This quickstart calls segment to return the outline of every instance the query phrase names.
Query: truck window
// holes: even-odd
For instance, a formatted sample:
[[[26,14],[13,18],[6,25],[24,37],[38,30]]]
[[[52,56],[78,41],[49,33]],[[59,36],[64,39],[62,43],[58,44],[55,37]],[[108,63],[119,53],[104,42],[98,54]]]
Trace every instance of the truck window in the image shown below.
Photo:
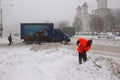
[[[56,34],[63,34],[61,30],[57,29],[56,32]]]

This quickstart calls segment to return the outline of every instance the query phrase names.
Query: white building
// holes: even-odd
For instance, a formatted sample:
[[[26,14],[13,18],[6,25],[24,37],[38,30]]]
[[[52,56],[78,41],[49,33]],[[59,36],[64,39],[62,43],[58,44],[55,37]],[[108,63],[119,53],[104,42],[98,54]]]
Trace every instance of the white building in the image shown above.
[[[86,2],[80,7],[80,5],[77,9],[77,15],[81,20],[82,24],[81,29],[83,29],[79,31],[87,32],[90,31],[90,26],[89,25],[91,18],[89,13],[88,15],[88,6]]]
[[[97,15],[101,17],[102,18],[106,17],[107,15],[111,14],[111,10],[108,8],[107,1],[109,0],[97,0],[98,7],[99,8],[95,10],[95,15]]]
[[[97,0],[98,9],[103,8],[108,8],[107,5],[108,0]]]
[[[82,21],[81,20],[82,24],[82,30],[80,31],[87,32],[91,31],[90,28],[90,21],[92,20],[92,16],[95,16],[93,15],[101,17],[103,21],[104,22],[106,21],[106,17],[109,15],[112,15],[111,10],[112,9],[109,9],[107,4],[108,2],[108,0],[95,0],[97,1],[98,9],[97,9],[93,11],[95,13],[91,15],[88,13],[88,6],[86,2],[80,7],[80,5],[77,9],[77,16],[79,16],[80,17]],[[105,27],[105,31],[110,29],[110,25],[109,27],[105,25],[107,24],[104,23],[104,27]]]
[[[104,31],[106,31],[110,30],[110,25],[109,27],[107,23],[106,25],[106,18],[109,14],[110,15],[112,16],[111,9],[109,9],[107,4],[108,2],[108,0],[97,0],[98,7],[99,8],[95,10],[95,15],[96,15],[102,18],[102,19],[104,23],[104,27],[105,27]]]

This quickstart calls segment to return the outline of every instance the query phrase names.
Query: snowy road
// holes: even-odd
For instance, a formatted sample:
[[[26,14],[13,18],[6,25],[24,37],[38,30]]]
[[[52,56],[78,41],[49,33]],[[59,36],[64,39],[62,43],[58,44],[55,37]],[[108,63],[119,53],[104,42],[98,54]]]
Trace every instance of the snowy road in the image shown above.
[[[113,46],[103,45],[98,45],[96,44],[92,46],[92,48],[91,52],[100,54],[109,55],[117,57],[120,57],[120,47],[116,46],[117,47]]]
[[[109,52],[113,53],[111,52],[115,53],[119,53],[120,55],[120,47],[114,46],[102,45],[94,44],[92,47],[93,50],[105,51]]]
[[[101,54],[109,55],[113,56],[120,57],[120,40],[116,40],[104,39],[94,39],[94,41],[91,52]]]

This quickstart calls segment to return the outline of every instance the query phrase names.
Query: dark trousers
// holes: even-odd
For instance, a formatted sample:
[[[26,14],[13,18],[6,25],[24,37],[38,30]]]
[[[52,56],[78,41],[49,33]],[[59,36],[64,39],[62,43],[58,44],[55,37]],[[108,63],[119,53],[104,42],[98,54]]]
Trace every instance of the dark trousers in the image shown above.
[[[11,39],[10,41],[9,39],[9,44],[7,45],[11,45],[12,43]]]
[[[82,64],[82,58],[85,63],[87,60],[87,55],[85,50],[82,54],[80,52],[79,55],[79,63]]]

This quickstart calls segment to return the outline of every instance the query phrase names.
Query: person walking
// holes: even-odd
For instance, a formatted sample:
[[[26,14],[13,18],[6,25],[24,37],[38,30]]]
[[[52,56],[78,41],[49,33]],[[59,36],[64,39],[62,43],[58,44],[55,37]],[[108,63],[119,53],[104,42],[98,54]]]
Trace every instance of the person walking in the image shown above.
[[[78,54],[79,54],[79,64],[82,64],[82,58],[85,63],[87,60],[87,56],[86,51],[87,53],[90,49],[92,44],[92,40],[90,40],[92,39],[88,40],[84,38],[78,38],[77,42],[76,42]]]
[[[12,38],[11,33],[8,37],[9,44],[7,45],[11,45],[13,42],[12,43]]]

